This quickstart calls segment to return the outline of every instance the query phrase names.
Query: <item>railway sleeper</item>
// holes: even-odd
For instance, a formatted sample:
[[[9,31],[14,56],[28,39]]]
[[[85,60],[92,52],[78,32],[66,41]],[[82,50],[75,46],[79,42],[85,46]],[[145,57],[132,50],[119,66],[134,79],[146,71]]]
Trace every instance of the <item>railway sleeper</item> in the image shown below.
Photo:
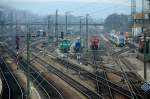
[[[98,78],[100,79],[98,80],[101,84],[106,85],[108,83],[110,88],[112,88],[110,89],[116,92],[118,92],[123,95],[127,97],[131,97],[130,98],[132,97],[129,91],[123,88],[122,87],[115,84],[110,81],[109,81],[104,78],[99,76]],[[69,64],[69,68],[76,68],[76,70],[82,70],[80,67],[76,66],[75,65],[68,62],[66,62],[66,61],[61,59],[62,62],[60,63],[67,64],[65,63]],[[96,79],[96,76],[93,74],[88,72],[88,71],[84,71],[87,72],[88,75],[85,76],[89,76],[90,79],[92,76],[92,79]],[[140,97],[142,96],[138,94],[136,95],[139,97]],[[108,86],[107,85],[107,87],[108,87]],[[139,99],[140,99],[141,98],[139,98]]]
[[[49,82],[49,83],[44,80],[42,76],[38,76],[40,75],[31,68],[30,69],[31,75],[35,77],[33,78],[36,78],[39,82],[46,90],[52,99],[61,99],[60,95],[57,93],[59,92],[55,92],[57,91],[50,85],[48,84],[52,82]],[[26,68],[27,70],[28,65],[27,65],[25,60],[21,60],[20,63],[23,64],[24,67],[21,68]]]

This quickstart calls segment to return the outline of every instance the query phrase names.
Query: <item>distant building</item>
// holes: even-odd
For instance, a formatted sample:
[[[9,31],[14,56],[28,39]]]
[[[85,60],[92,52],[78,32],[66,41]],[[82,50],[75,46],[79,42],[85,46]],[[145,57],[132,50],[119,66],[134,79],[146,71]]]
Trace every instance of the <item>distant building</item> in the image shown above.
[[[134,31],[134,36],[137,36],[141,34],[142,33],[143,23],[142,24],[144,17],[142,13],[138,13],[134,15],[135,22],[136,22],[134,26],[133,28],[132,26],[132,31]]]
[[[0,9],[0,22],[1,24],[4,20],[4,11],[1,7]]]
[[[150,19],[150,0],[146,0],[145,3],[144,9],[145,15],[145,19]]]
[[[1,37],[4,33],[4,25],[3,25],[5,21],[5,18],[4,11],[1,7],[0,9],[0,28],[1,32],[0,30]]]
[[[136,36],[141,35],[143,27],[143,23],[144,19],[145,21],[144,25],[145,23],[144,27],[147,29],[150,29],[150,24],[149,26],[150,22],[150,0],[145,0],[144,9],[144,13],[140,12],[142,13],[136,13],[134,16],[135,23],[133,28],[132,26],[132,32],[134,29],[134,36]]]
[[[146,0],[145,3],[144,10],[144,15],[145,13],[144,17],[146,21],[147,19],[148,25],[147,23],[146,28],[150,30],[150,0]]]

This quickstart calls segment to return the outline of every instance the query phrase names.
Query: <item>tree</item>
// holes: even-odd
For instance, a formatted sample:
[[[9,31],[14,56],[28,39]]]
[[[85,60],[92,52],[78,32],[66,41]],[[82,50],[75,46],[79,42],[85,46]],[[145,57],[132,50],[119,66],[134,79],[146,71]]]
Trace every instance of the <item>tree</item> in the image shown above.
[[[129,31],[129,21],[128,21],[129,19],[128,15],[126,15],[120,14],[120,15],[115,13],[110,15],[105,19],[104,25],[105,29],[105,32],[109,32],[113,29],[117,30],[115,31],[126,32],[124,31]]]

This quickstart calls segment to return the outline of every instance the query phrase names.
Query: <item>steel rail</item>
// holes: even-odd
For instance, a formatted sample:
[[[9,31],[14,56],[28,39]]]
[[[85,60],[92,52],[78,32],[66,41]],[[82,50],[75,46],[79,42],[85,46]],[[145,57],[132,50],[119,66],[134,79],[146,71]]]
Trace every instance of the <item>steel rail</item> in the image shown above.
[[[2,83],[3,88],[5,88],[5,89],[2,89],[2,97],[5,98],[7,97],[8,99],[11,99],[11,94],[10,94],[10,87],[4,75],[3,71],[0,69],[3,78],[5,80]],[[4,84],[6,84],[5,86]],[[7,89],[7,91],[5,91]],[[4,94],[6,94],[4,95]],[[4,86],[3,85],[4,85]],[[5,95],[6,95],[6,96]]]
[[[48,65],[46,68],[51,72],[52,72],[61,78],[76,89],[86,96],[90,99],[98,99],[100,97],[102,99],[103,97],[96,93],[90,90],[86,87],[82,85],[78,82],[73,79],[65,74],[61,71],[55,68],[49,64],[45,61],[40,58],[35,58],[37,59],[35,60],[39,59],[38,60],[37,62],[45,66],[47,63]]]
[[[35,70],[30,66],[30,68],[32,71],[31,70],[31,75],[29,76],[33,75],[31,76],[40,75],[39,77],[41,78],[38,78],[44,80],[43,84],[44,83],[46,84],[44,86],[44,84],[41,85],[45,87],[42,87],[46,90],[50,97],[50,99],[51,99],[51,94],[49,93],[50,89],[49,90],[50,86],[52,88],[60,95],[60,98],[58,99],[64,99],[60,92],[50,83],[49,82],[49,81],[45,79],[42,75],[38,74],[39,72]],[[25,68],[23,69],[27,72],[27,69],[25,67],[27,67],[28,66],[25,60],[23,58],[23,61],[19,62],[19,65],[23,67]],[[8,53],[12,55],[12,57],[14,57],[15,59],[16,55],[16,54],[14,50],[8,48]],[[45,86],[47,84],[49,87]],[[40,79],[39,82],[41,81]]]
[[[12,99],[16,98],[25,99],[25,98],[24,94],[23,89],[19,83],[16,78],[11,71],[8,66],[3,57],[2,58],[2,59],[4,63],[5,67],[2,68],[1,66],[1,71],[2,69],[6,72],[3,72],[4,76],[7,76],[7,78],[4,78],[7,80],[7,84],[11,84],[9,85],[10,87],[9,86],[10,92],[10,98]],[[14,89],[15,91],[16,89],[17,93],[17,95],[13,95],[16,94],[15,92],[14,94]],[[9,76],[11,79],[11,83],[9,78]],[[16,86],[15,89],[14,88],[12,87]]]
[[[96,80],[96,76],[97,77],[101,80],[98,80],[101,84],[106,85],[106,86],[111,88],[113,90],[129,98],[132,98],[132,96],[131,96],[129,91],[121,87],[110,81],[105,79],[102,77],[96,75],[80,67],[75,65],[76,64],[70,64],[72,63],[67,62],[67,64],[69,63],[68,67],[69,65],[69,68],[73,69],[77,71],[84,71],[84,72],[86,75],[87,76],[93,80]],[[62,60],[61,58],[61,64],[67,65],[66,64],[64,63],[68,60]],[[107,85],[108,82],[109,85]]]
[[[99,89],[100,85],[102,88],[101,89],[102,89],[105,91],[101,93],[108,95],[106,96],[108,97],[110,97],[108,98],[113,99],[112,90],[111,91],[110,87],[108,87],[104,85],[103,84],[103,88],[101,84],[98,84],[101,82],[97,82],[98,91],[100,94],[100,88]],[[106,71],[101,65],[102,69],[101,67],[102,71],[100,71],[100,72],[96,70],[96,74],[102,77],[107,80],[108,80]],[[96,64],[97,56],[96,58],[97,53],[97,50],[92,50],[93,56],[93,63],[95,64],[91,64],[94,66],[98,64]],[[107,85],[109,86],[109,84],[107,81]],[[97,80],[98,80],[97,76],[96,79]],[[105,93],[109,93],[109,95],[107,94]],[[97,69],[97,68],[96,67],[96,69]],[[109,92],[106,92],[107,91]]]
[[[39,82],[38,79],[38,78],[40,75],[40,74],[36,77],[32,76],[34,75],[29,75],[33,78],[31,79],[35,79],[31,82],[38,84],[36,85],[40,87],[39,88],[43,90],[44,93],[47,98],[47,99],[51,99],[50,96],[44,87],[40,84],[42,81]],[[27,72],[26,68],[21,64],[20,64],[24,71]]]
[[[47,89],[47,92],[49,93],[49,95],[52,98],[51,94],[49,93],[50,90],[49,90],[46,88],[47,86],[44,86],[44,83],[45,83],[49,85],[49,87],[53,88],[53,91],[56,91],[58,93],[59,96],[58,96],[58,99],[64,99],[62,94],[58,91],[58,89],[54,86],[38,72],[41,73],[36,70],[34,68],[30,66],[30,69],[31,69],[31,75],[40,75],[39,77],[40,77],[41,80],[38,82],[43,81],[44,83],[41,83],[43,87],[44,86],[46,90]],[[21,62],[20,64],[23,66],[26,65],[27,66],[26,61],[25,60],[22,61]],[[51,90],[52,90],[52,89]]]
[[[114,53],[113,54],[114,58],[113,58],[115,62],[119,65],[121,72],[122,70],[123,75],[122,76],[124,80],[125,80],[129,90],[131,94],[134,99],[138,99],[137,96],[141,98],[143,98],[143,96],[141,96],[141,95],[136,93],[133,89],[133,87],[130,81],[129,81],[127,73],[125,72],[123,67],[121,65],[123,64],[120,64],[124,62],[121,61],[120,55],[125,52],[129,50],[130,49],[124,49],[118,52]],[[124,65],[125,65],[125,64],[124,63]]]

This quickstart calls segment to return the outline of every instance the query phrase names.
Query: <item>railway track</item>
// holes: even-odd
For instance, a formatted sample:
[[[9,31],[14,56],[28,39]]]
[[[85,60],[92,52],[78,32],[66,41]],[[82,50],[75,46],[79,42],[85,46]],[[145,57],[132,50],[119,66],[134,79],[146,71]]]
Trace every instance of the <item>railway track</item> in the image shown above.
[[[129,50],[130,49],[124,49],[122,50],[112,54],[114,60],[118,65],[119,67],[120,65],[120,69],[123,74],[122,75],[123,80],[124,79],[128,89],[129,89],[129,90],[131,94],[134,99],[139,99],[139,97],[142,98],[143,98],[143,97],[139,91],[138,90],[136,86],[134,85],[132,80],[130,79],[129,78],[127,72],[126,72],[124,67],[123,66],[124,65],[130,70],[131,69],[132,71],[131,66],[132,66],[130,63],[130,68],[127,67],[129,67],[129,63],[127,66],[127,62],[125,65],[124,60],[123,58],[122,60],[122,57],[120,55],[125,52]],[[123,65],[122,64],[123,62]]]
[[[97,80],[97,88],[98,92],[102,94],[102,95],[108,99],[115,99],[113,98],[112,89],[111,91],[110,87],[105,86],[107,85],[102,85],[98,80],[101,80],[97,78],[99,77],[97,77],[96,81]],[[108,80],[106,72],[102,70],[103,71],[97,71],[96,74],[102,77],[103,77],[103,78]],[[107,84],[109,86],[108,82]]]
[[[30,64],[30,78],[33,79],[31,80],[35,82],[32,82],[36,84],[35,85],[41,89],[45,96],[45,99],[64,99],[62,95],[55,87],[55,86],[52,85],[48,80],[43,77],[39,71],[36,71]],[[22,70],[23,70],[27,73],[28,66],[29,66],[26,61],[27,60],[21,59],[19,62],[19,64]],[[8,49],[8,53],[14,58],[16,58],[16,56],[15,52],[10,49]]]
[[[133,92],[135,91],[131,91],[131,89],[128,90],[121,87],[115,84],[108,80],[106,75],[105,72],[106,71],[103,71],[103,76],[102,75],[100,76],[95,76],[97,77],[93,76],[94,75],[91,76],[90,74],[91,78],[90,76],[89,78],[93,79],[92,77],[94,77],[94,79],[94,80],[99,81],[97,83],[98,87],[100,85],[106,86],[105,89],[106,87],[109,91],[109,93],[111,97],[111,99],[113,99],[112,92],[112,90],[117,92],[129,98],[132,98],[134,93],[134,96],[137,96],[141,98],[143,97],[138,93]],[[69,64],[69,68],[72,69],[76,70],[77,71],[83,71],[80,69],[77,70],[73,68],[71,64]],[[68,65],[68,61],[67,63],[64,63],[63,62],[65,61],[62,61],[59,63],[63,64],[61,63],[65,64],[63,65]],[[111,55],[113,55],[114,51],[113,51],[109,49],[107,50],[111,51]],[[138,90],[136,88],[136,86],[134,86],[134,90],[135,88],[137,92]],[[127,51],[129,49],[124,49],[124,51]],[[123,74],[126,74],[124,72],[120,72]],[[127,74],[128,75],[127,73],[126,76],[123,77],[127,78]],[[109,46],[113,45],[109,43]],[[131,81],[132,85],[134,85],[133,82],[132,83]],[[115,48],[113,47],[112,47],[113,49]],[[99,87],[98,90],[100,89]],[[103,77],[103,81],[102,80]],[[100,78],[102,79],[99,79]]]
[[[112,89],[113,90],[114,90],[118,92],[122,94],[122,92],[119,90],[117,90],[113,88],[110,87],[113,85],[109,85],[111,84],[107,82],[109,81],[105,82],[107,83],[107,87],[109,90],[110,93]],[[134,96],[131,94],[135,94],[136,93],[129,91],[131,90],[128,90],[124,89],[129,92],[127,93],[129,94],[125,94],[123,93],[125,96],[132,98]],[[104,72],[103,78],[106,79],[104,80],[108,80],[105,74]],[[98,80],[98,84],[103,84],[101,83],[103,82],[100,83],[99,80],[102,80],[98,78],[100,77],[95,78]],[[140,95],[139,97],[141,97]],[[112,53],[113,55],[113,52]],[[124,73],[123,72],[123,74],[124,74]],[[119,88],[118,87],[118,89],[119,89]],[[119,91],[120,91],[121,92],[119,92]],[[112,99],[113,99],[113,98],[112,97]]]
[[[42,99],[51,99],[48,94],[46,90],[44,88],[37,80],[37,78],[35,78],[32,76],[32,81],[34,79],[34,85],[39,85],[36,89],[41,92],[40,93],[39,92],[40,96],[42,96]],[[9,47],[3,46],[3,50],[6,51],[4,52],[8,54],[7,58],[8,57],[11,59],[16,59],[15,51],[8,48]],[[6,96],[8,94],[6,91]],[[15,98],[18,99],[22,99],[20,98]],[[26,88],[23,89],[26,90]],[[12,49],[13,49],[13,48],[12,47]],[[21,67],[21,66],[20,65],[20,67]],[[25,93],[24,94],[25,96]],[[6,97],[6,99],[7,99],[7,98]]]
[[[106,85],[102,85],[99,81],[98,83],[98,80],[100,80],[97,76],[96,80],[97,80],[96,82],[97,86],[97,90],[99,94],[101,94],[108,99],[114,99],[114,97],[112,93],[112,89],[111,91],[110,87],[108,87]],[[96,56],[100,54],[96,53],[98,52],[94,50],[92,51],[93,55],[93,62],[92,66],[95,65],[94,67],[96,67],[96,75],[100,76],[107,80],[108,80],[107,74],[105,69],[103,68],[99,69],[97,65],[97,60],[101,57],[98,57]],[[107,83],[108,86],[110,85]]]
[[[47,98],[50,99],[63,99],[63,95],[62,97],[61,93],[59,93],[59,92],[53,85],[49,83],[49,81],[44,78],[40,73],[41,72],[36,71],[34,68],[30,68],[31,76],[32,80],[33,78],[35,82],[36,81],[38,86],[37,87],[39,86],[40,87],[44,90],[47,95]],[[21,64],[20,64],[23,70],[27,72],[27,68],[28,66],[27,62],[25,60],[21,60]]]
[[[91,79],[92,80],[94,80],[98,82],[98,83],[102,85],[107,86],[107,88],[108,88],[110,93],[113,93],[110,91],[114,91],[123,95],[124,96],[129,97],[127,98],[132,98],[132,96],[129,90],[123,88],[117,85],[105,78],[100,76],[98,76],[94,74],[84,70],[85,69],[79,68],[81,67],[75,66],[75,65],[68,62],[67,60],[59,59],[58,61],[59,63],[64,65],[66,67],[74,70],[78,72],[84,72],[84,73],[89,75],[85,75]],[[112,95],[110,95],[112,99],[113,99]],[[139,97],[141,97],[140,94]],[[124,49],[127,50],[129,49]],[[113,52],[112,53],[113,55]]]
[[[93,91],[84,86],[70,77],[65,74],[61,71],[55,68],[53,67],[55,66],[52,66],[45,61],[40,58],[37,57],[36,60],[38,63],[44,66],[46,66],[46,67],[48,70],[62,79],[74,88],[80,92],[84,95],[89,99],[103,99],[103,97],[97,93],[96,93]]]
[[[48,68],[48,70],[62,79],[77,90],[87,97],[89,99],[102,99],[102,96],[101,96],[94,92],[85,87],[70,77],[60,71],[53,67],[54,66],[49,65],[49,66],[45,68]],[[39,58],[36,57],[38,56],[33,55],[37,58],[35,59],[39,59],[38,60],[37,62],[43,65],[44,67],[46,63],[44,62],[42,62],[44,61]],[[40,51],[38,48],[36,49]],[[37,46],[35,45],[34,45],[35,47]]]
[[[123,53],[130,50],[129,48],[124,48],[120,50],[121,51],[116,52],[113,50],[108,50],[108,51],[112,57],[112,58],[117,64],[120,68],[120,73],[123,79],[124,79],[129,91],[130,91],[131,95],[134,99],[140,99],[138,98],[142,99],[143,98],[142,94],[143,95],[143,93],[141,93],[137,87],[136,85],[135,87],[135,82],[133,82],[133,79],[136,79],[136,82],[141,83],[141,81],[143,81],[141,78],[137,80],[137,78],[139,78],[136,74],[136,73],[132,71],[134,69],[130,67],[132,67],[132,66],[127,60],[126,62],[126,58],[125,60],[121,55]],[[107,42],[106,46],[109,48],[107,49],[112,48],[113,45],[109,42]],[[127,73],[125,70],[125,68],[126,66],[126,68],[129,70]],[[115,49],[114,47],[113,49]],[[125,67],[124,67],[123,66],[124,65]],[[129,72],[130,71],[130,73]]]
[[[85,73],[83,74],[87,74],[85,75],[92,80],[94,80],[99,82],[103,85],[107,86],[108,87],[112,90],[130,99],[132,98],[132,96],[129,90],[125,89],[120,86],[119,86],[116,84],[100,76],[98,76],[90,72],[85,70],[82,68],[78,66],[76,66],[76,65],[71,63],[66,60],[62,59],[60,59],[58,60],[60,64],[67,65],[68,68],[71,69],[72,69],[78,72],[80,71],[81,73],[81,71]],[[140,97],[142,96],[140,95],[136,95]],[[98,80],[97,79],[98,77]]]
[[[139,90],[140,88],[138,88],[136,85],[138,83],[140,82],[137,80],[136,82],[134,82],[135,80],[129,78],[129,75],[127,74],[128,73],[128,71],[127,72],[124,70],[124,68],[127,68],[130,71],[131,74],[137,75],[136,72],[133,71],[134,70],[134,68],[132,68],[132,64],[128,61],[123,56],[120,55],[119,57],[120,61],[123,63],[124,67],[121,67],[123,73],[123,71],[127,79],[129,84],[130,84],[130,87],[131,87],[132,91],[134,91],[135,93],[137,93],[137,94],[143,94],[143,92],[140,92],[140,90]],[[142,83],[141,81],[140,83]],[[136,77],[137,78],[137,77]],[[142,78],[141,79],[142,79]],[[142,81],[142,80],[141,80]]]
[[[24,89],[23,89],[17,80],[14,76],[10,69],[9,68],[9,67],[5,62],[4,58],[2,56],[0,59],[4,62],[0,64],[0,69],[3,80],[2,83],[3,81],[3,88],[2,95],[2,99],[25,99]]]

